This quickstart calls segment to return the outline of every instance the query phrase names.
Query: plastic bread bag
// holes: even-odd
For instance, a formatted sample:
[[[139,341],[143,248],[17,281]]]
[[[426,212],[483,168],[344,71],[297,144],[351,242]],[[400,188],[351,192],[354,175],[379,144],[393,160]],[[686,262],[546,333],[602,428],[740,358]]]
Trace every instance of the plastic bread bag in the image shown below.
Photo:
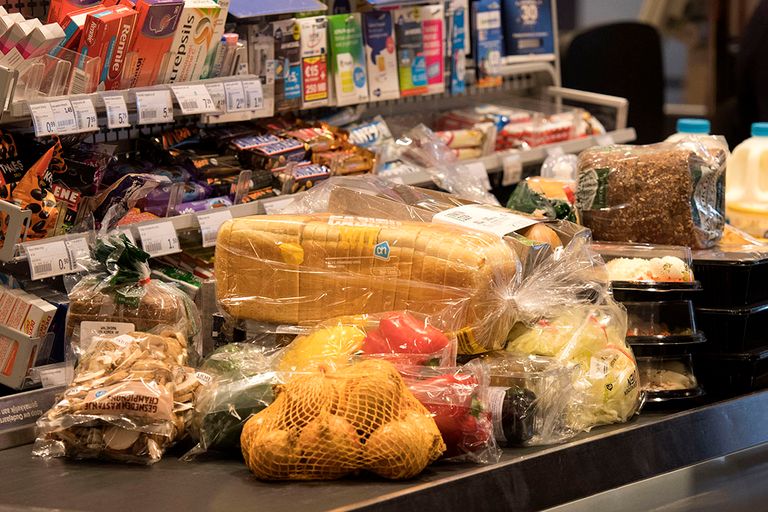
[[[149,254],[135,246],[126,235],[103,235],[96,240],[89,260],[80,263],[90,269],[69,292],[69,305],[66,324],[66,335],[76,356],[80,356],[89,345],[94,336],[118,335],[126,332],[137,331],[157,333],[166,330],[181,332],[192,345],[192,357],[201,352],[196,347],[199,342],[200,321],[196,306],[186,294],[173,286],[150,277]]]
[[[408,311],[426,316],[445,332],[458,338],[460,351],[483,352],[501,347],[514,320],[514,307],[508,300],[519,277],[519,259],[506,243],[497,236],[447,225],[394,221],[364,217],[318,214],[314,215],[264,215],[234,219],[223,224],[217,238],[215,261],[218,305],[232,318],[280,325],[311,326],[328,319],[352,315]]]
[[[561,362],[554,358],[530,355],[517,355],[504,351],[490,353],[472,361],[469,365],[478,365],[487,369],[490,377],[489,402],[496,440],[503,446],[525,446],[548,445],[566,441],[578,433],[570,424],[568,415],[571,404],[575,399],[575,384],[579,367]]]
[[[273,368],[273,352],[249,343],[233,343],[220,347],[207,357],[200,368],[200,372],[209,376],[209,383],[198,392],[192,417],[190,432],[197,445],[183,457],[189,460],[202,453],[211,451],[228,455],[240,455],[240,437],[243,426],[250,416],[259,412],[268,406],[274,399],[274,386],[280,382],[278,373]]]
[[[727,147],[721,144],[706,144],[694,138],[687,138],[675,143],[668,142],[644,146],[618,145],[588,149],[580,154],[576,200],[585,226],[591,229],[596,240],[624,242],[636,242],[687,246],[701,249],[713,246],[721,238],[725,222],[724,194],[725,165],[728,155]]]
[[[460,367],[419,367],[399,369],[409,389],[420,403],[431,413],[446,446],[443,458],[458,461],[467,461],[486,464],[499,462],[501,454],[494,437],[494,428],[489,399],[489,375],[487,369],[480,365],[467,365]]]
[[[609,299],[600,305],[587,304],[552,310],[536,322],[528,325],[521,324],[511,332],[506,350],[513,353],[551,357],[565,364],[577,366],[578,370],[574,383],[575,393],[568,412],[568,425],[575,431],[589,431],[593,426],[627,421],[638,411],[642,403],[637,364],[631,349],[625,340],[627,329],[627,311],[619,304]]]
[[[398,367],[441,366],[454,366],[456,361],[457,339],[450,337],[432,323],[431,319],[422,315],[403,311],[376,314],[347,316],[324,321],[297,337],[277,356],[275,366],[280,372],[290,372],[310,370],[322,365],[341,365],[355,356],[387,360]]]
[[[290,375],[280,387],[273,403],[246,421],[241,437],[241,448],[246,465],[259,480],[329,480],[364,471],[389,479],[405,479],[415,477],[444,452],[445,448],[439,431],[429,412],[411,393],[395,367],[386,361],[368,359],[339,367],[321,367],[315,371]]]
[[[409,131],[394,142],[383,144],[379,152],[379,160],[388,161],[396,159],[423,169],[427,172],[438,187],[462,198],[480,203],[499,205],[498,200],[488,192],[491,187],[486,175],[480,176],[471,172],[467,166],[460,163],[456,151],[449,148],[445,141],[424,125],[420,124]]]
[[[111,338],[95,337],[83,351],[75,371],[74,379],[59,398],[57,403],[37,421],[37,438],[33,450],[34,455],[45,458],[65,456],[80,459],[95,458],[149,464],[159,461],[166,449],[183,436],[192,407],[194,393],[203,383],[193,368],[187,367],[187,341],[182,333],[168,331],[157,335],[140,332],[132,332]]]

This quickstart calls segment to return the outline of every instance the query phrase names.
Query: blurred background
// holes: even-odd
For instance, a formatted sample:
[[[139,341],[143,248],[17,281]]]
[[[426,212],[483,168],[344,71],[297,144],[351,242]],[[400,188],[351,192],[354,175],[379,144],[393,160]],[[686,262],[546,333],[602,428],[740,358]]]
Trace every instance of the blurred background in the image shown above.
[[[639,144],[661,140],[675,131],[675,120],[680,117],[707,117],[712,123],[712,133],[725,135],[731,147],[748,137],[751,122],[768,120],[768,0],[557,0],[563,82],[564,86],[625,97],[630,101],[629,125],[637,128]]]

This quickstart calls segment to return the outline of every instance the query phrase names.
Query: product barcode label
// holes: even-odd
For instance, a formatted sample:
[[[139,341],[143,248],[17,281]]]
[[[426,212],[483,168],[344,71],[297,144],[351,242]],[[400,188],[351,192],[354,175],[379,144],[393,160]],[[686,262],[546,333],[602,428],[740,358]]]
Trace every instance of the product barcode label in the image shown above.
[[[234,112],[246,110],[245,95],[243,87],[243,82],[236,81],[234,82],[226,82],[224,85],[226,101],[226,106],[227,112]]]
[[[590,366],[589,375],[591,379],[598,380],[602,379],[608,374],[610,367],[610,361],[603,358],[595,357],[590,358]]]
[[[56,124],[56,134],[66,134],[78,131],[74,111],[71,102],[65,99],[63,100],[58,100],[50,103]]]
[[[56,122],[50,103],[37,103],[35,104],[29,104],[31,114],[35,133],[35,136],[39,137],[52,135],[56,133]]]
[[[508,234],[528,227],[538,223],[539,221],[513,213],[497,207],[475,204],[471,204],[449,209],[434,215],[432,222],[437,223],[458,225],[502,237]]]
[[[79,94],[83,94],[87,93],[88,85],[88,76],[86,72],[78,68],[73,69],[72,77],[70,87],[70,94],[74,95]]]
[[[25,253],[26,253],[32,280],[36,280],[66,274],[71,272],[71,265],[69,252],[63,240],[37,244],[23,244]]]
[[[66,367],[62,366],[57,368],[40,369],[39,374],[42,386],[44,388],[63,386],[67,384],[67,372]]]
[[[242,84],[245,96],[245,105],[247,110],[261,110],[264,106],[264,101],[261,80],[247,80],[242,82]]]
[[[102,98],[105,104],[107,116],[107,128],[112,129],[126,127],[130,127],[128,112],[124,97],[121,95],[103,95]]]
[[[143,249],[153,257],[155,257],[180,252],[180,246],[176,231],[171,221],[166,221],[138,227],[141,239]]]
[[[88,97],[83,99],[75,99],[71,100],[71,104],[74,110],[79,132],[94,131],[98,130],[98,120],[93,103]]]
[[[168,123],[173,121],[173,104],[170,90],[153,90],[149,91],[136,92],[136,104],[138,115],[138,124],[145,124]]]
[[[502,420],[503,416],[503,406],[506,393],[509,388],[492,386],[488,388],[488,408],[490,409],[493,427],[494,438],[501,443],[505,443],[508,442],[504,433]]]
[[[85,265],[82,265],[78,262],[81,262],[90,255],[90,251],[87,239],[83,237],[73,238],[74,239],[65,240],[65,244],[68,252],[72,271],[86,270]]]
[[[200,213],[197,217],[200,225],[202,238],[202,247],[213,247],[216,243],[218,232],[222,224],[228,220],[232,219],[231,212],[227,209],[219,208],[212,211]]]
[[[198,114],[209,113],[215,110],[213,101],[206,87],[200,83],[193,85],[173,85],[172,89],[179,103],[183,114],[187,115],[192,114]]]

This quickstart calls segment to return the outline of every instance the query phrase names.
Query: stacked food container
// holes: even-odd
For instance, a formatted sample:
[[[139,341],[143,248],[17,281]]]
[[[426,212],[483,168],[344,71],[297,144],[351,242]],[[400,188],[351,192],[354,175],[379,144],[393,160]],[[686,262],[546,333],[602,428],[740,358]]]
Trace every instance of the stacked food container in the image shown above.
[[[707,349],[696,356],[696,369],[708,389],[722,395],[732,395],[762,388],[768,386],[768,247],[759,245],[724,244],[716,249],[696,252],[693,267],[705,289],[695,299],[696,314],[709,339]]]
[[[691,251],[688,247],[638,244],[632,245],[603,243],[595,246],[605,260],[615,299],[625,306],[628,314],[627,341],[632,347],[638,363],[641,387],[646,393],[646,404],[680,405],[703,394],[703,389],[693,372],[693,355],[707,339],[696,324],[693,298],[701,293],[701,283],[695,280],[691,268]]]

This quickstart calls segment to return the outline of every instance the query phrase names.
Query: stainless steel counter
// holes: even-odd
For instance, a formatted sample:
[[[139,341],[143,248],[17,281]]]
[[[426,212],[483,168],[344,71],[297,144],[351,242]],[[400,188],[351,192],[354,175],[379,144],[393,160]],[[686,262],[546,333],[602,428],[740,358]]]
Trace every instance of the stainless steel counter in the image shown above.
[[[506,450],[500,463],[493,465],[437,464],[413,481],[391,482],[365,477],[330,482],[266,484],[255,480],[240,461],[209,459],[187,464],[170,455],[152,467],[57,460],[45,461],[31,457],[29,444],[0,452],[0,512],[4,506],[103,512],[171,510],[249,511],[294,510],[305,512],[330,509],[399,510],[526,510],[553,507],[768,442],[768,391],[673,414],[644,414],[627,425],[600,428],[557,447]]]

